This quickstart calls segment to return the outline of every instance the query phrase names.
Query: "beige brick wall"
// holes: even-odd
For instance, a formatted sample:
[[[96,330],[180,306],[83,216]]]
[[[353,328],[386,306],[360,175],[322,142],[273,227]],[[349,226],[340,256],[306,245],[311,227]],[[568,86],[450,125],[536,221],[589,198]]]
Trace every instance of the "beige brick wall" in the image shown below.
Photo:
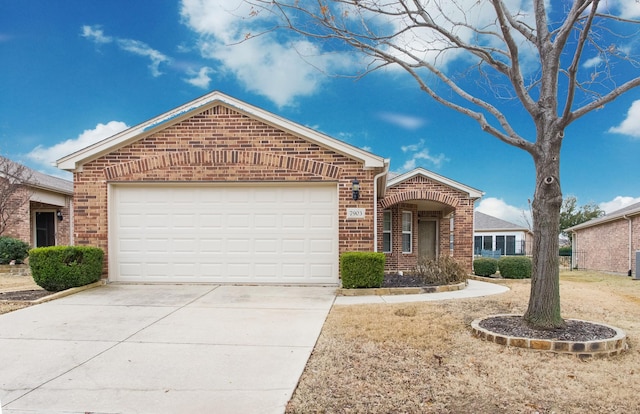
[[[155,182],[261,182],[269,181],[290,182],[334,182],[338,184],[339,198],[339,251],[373,251],[373,178],[381,169],[364,170],[362,164],[343,155],[304,140],[220,105],[202,112],[84,165],[81,172],[74,173],[75,190],[74,211],[75,222],[74,237],[76,244],[98,246],[105,250],[105,276],[107,271],[108,244],[107,191],[109,183],[138,181]],[[366,219],[346,220],[347,207],[366,207]],[[361,184],[360,200],[352,201],[351,180],[357,177]]]
[[[28,188],[25,188],[14,193],[10,198],[6,212],[12,212],[8,216],[7,225],[2,235],[16,238],[31,244],[29,201],[25,202],[23,201],[29,197],[30,193]]]
[[[587,269],[621,273],[625,274],[631,269],[635,275],[635,252],[640,249],[640,216],[632,216],[631,221],[631,268],[629,264],[629,221],[625,219],[618,220],[580,230],[574,235],[575,239],[574,249],[578,260],[577,266],[582,269]]]
[[[30,243],[33,247],[35,244],[35,240],[33,236],[35,233],[35,222],[33,219],[33,213],[39,211],[50,211],[54,212],[61,211],[63,219],[61,220],[55,219],[56,227],[55,240],[57,245],[71,245],[70,236],[70,230],[72,218],[70,214],[72,197],[68,196],[65,199],[65,206],[63,207],[35,202],[31,202],[30,208],[31,210],[30,236],[31,240]]]
[[[3,235],[13,237],[29,243],[30,246],[35,246],[35,241],[34,237],[35,229],[35,223],[33,220],[33,213],[39,211],[61,211],[67,220],[60,222],[56,221],[56,245],[70,245],[70,224],[69,215],[72,197],[67,195],[65,198],[65,207],[61,207],[52,205],[35,202],[30,202],[22,203],[25,197],[29,197],[31,193],[29,189],[25,189],[15,194],[16,203],[23,204],[13,212]]]

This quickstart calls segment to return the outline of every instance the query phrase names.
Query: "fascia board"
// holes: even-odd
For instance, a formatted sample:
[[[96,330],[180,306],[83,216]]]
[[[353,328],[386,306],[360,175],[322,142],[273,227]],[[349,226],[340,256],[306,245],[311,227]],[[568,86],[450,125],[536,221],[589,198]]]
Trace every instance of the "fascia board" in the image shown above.
[[[85,163],[100,157],[128,144],[181,121],[189,117],[194,110],[204,110],[220,103],[239,111],[250,117],[258,119],[279,129],[285,130],[295,135],[324,147],[329,148],[348,157],[362,161],[365,168],[376,168],[385,167],[383,158],[310,129],[216,91],[209,94],[174,109],[143,123],[121,132],[60,159],[56,163],[57,167],[69,171],[73,171],[79,168]]]
[[[640,214],[640,208],[635,210],[627,211],[623,213],[613,214],[606,216],[601,217],[570,227],[564,230],[565,232],[569,232],[608,223],[616,220],[625,219],[625,217],[635,216]]]

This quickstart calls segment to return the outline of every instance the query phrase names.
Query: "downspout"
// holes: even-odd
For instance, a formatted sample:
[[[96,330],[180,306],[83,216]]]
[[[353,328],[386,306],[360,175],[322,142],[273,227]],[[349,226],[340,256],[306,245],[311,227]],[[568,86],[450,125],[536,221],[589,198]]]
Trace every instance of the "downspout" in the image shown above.
[[[572,271],[575,267],[576,269],[577,259],[577,233],[574,231],[572,231],[573,236],[572,237],[572,241],[571,252],[572,252],[571,256],[570,271]]]
[[[374,229],[374,252],[378,252],[378,218],[377,214],[378,208],[377,206],[378,202],[378,179],[383,176],[387,174],[389,169],[389,164],[388,160],[384,160],[385,167],[383,171],[375,176],[373,180],[374,182],[374,203],[373,207]]]
[[[622,217],[627,220],[629,225],[628,226],[628,276],[632,276],[632,221],[626,214]]]
[[[74,223],[74,211],[73,196],[71,196],[69,202],[69,219],[70,223],[69,228],[69,243],[70,247],[75,245],[74,230],[75,230]]]

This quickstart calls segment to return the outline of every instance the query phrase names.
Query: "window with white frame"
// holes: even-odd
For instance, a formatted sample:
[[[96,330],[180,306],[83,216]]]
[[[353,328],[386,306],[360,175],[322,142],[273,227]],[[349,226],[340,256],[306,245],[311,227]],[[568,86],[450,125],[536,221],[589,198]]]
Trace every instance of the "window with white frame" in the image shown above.
[[[392,250],[392,211],[384,211],[383,214],[383,235],[382,233],[383,238],[382,242],[383,246],[383,253],[390,253]]]
[[[402,253],[412,253],[412,225],[413,224],[412,217],[412,212],[402,211]]]

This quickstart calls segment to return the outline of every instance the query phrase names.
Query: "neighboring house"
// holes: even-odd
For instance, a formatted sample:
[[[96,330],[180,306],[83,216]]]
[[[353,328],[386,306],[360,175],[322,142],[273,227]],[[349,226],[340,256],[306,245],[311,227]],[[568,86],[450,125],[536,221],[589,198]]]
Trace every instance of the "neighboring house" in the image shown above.
[[[636,263],[635,258],[635,252],[640,250],[640,202],[569,228],[565,231],[573,233],[572,242],[572,267],[577,268],[620,273],[631,275],[635,270]]]
[[[26,242],[32,247],[41,247],[72,244],[72,216],[73,182],[41,173],[24,166],[26,168],[27,178],[22,188],[11,194],[12,201],[20,205],[16,210],[10,208],[11,214],[6,228],[3,235],[17,238]],[[3,157],[3,161],[9,166],[15,165],[16,169],[20,165]],[[27,202],[21,203],[27,198]]]
[[[481,255],[482,251],[491,251],[495,252],[500,251],[500,255],[531,255],[533,234],[527,227],[509,222],[477,211],[476,210],[474,222],[474,255]]]
[[[348,251],[384,251],[387,255],[387,271],[407,270],[415,266],[418,256],[452,255],[471,270],[474,201],[483,195],[480,191],[420,168],[389,179],[389,160],[350,145],[223,94],[216,91],[58,160],[58,167],[75,173],[75,243],[98,246],[106,251],[107,277],[113,281],[333,284],[339,283],[339,254]]]

